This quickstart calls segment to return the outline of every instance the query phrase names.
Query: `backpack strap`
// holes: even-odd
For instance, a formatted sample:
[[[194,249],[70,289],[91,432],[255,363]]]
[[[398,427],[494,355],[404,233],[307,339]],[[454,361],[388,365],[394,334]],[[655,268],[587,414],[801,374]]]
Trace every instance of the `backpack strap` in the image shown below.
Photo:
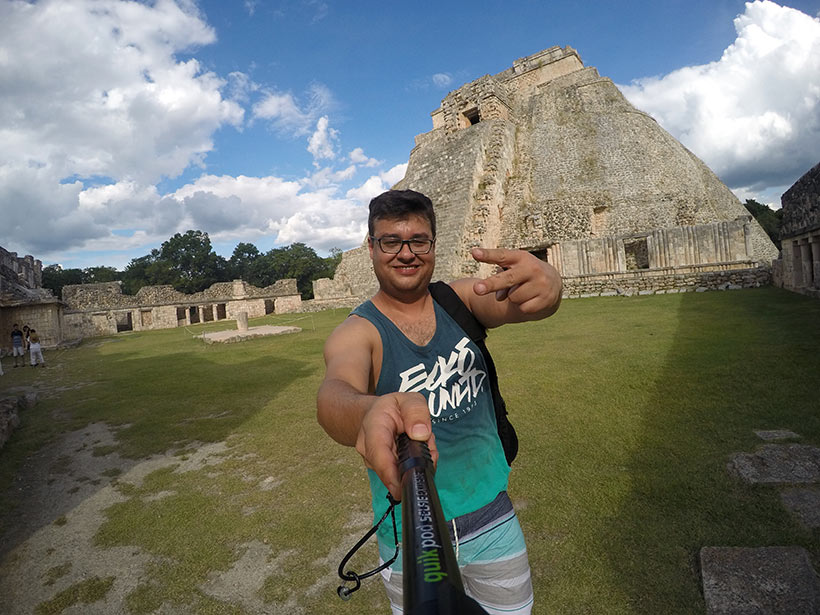
[[[500,393],[496,369],[489,351],[484,341],[487,336],[487,330],[466,306],[451,286],[440,280],[429,285],[429,290],[433,298],[457,323],[477,346],[484,357],[488,372],[488,379],[496,417],[497,428],[508,465],[512,463],[517,454],[518,448],[518,439],[515,431],[507,416],[506,404]]]

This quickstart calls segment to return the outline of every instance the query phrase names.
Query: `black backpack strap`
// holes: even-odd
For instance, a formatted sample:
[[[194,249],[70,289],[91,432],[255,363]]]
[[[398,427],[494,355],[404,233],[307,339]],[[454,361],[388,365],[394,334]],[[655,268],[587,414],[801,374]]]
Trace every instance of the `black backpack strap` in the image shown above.
[[[440,280],[429,285],[429,290],[434,300],[442,306],[445,310],[467,334],[483,354],[488,372],[488,378],[495,411],[498,432],[504,450],[507,463],[511,465],[518,452],[518,440],[517,435],[507,416],[506,404],[500,393],[496,368],[485,342],[487,335],[487,330],[470,311],[457,294],[449,285]]]
[[[464,330],[473,342],[477,343],[487,337],[486,329],[475,317],[463,302],[453,288],[448,284],[440,280],[429,285],[429,290],[434,300],[442,306],[445,310]]]

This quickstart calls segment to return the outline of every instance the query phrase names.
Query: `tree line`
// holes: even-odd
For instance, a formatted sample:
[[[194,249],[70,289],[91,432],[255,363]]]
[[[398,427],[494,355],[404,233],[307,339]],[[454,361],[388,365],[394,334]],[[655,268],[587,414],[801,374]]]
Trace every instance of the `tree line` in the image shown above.
[[[141,287],[149,285],[171,285],[178,291],[189,294],[201,291],[215,283],[240,279],[259,287],[265,287],[281,279],[296,278],[298,291],[305,300],[313,298],[312,281],[325,277],[332,277],[341,258],[341,250],[333,248],[329,257],[321,257],[311,248],[303,243],[297,242],[285,247],[272,249],[264,253],[251,243],[239,242],[228,260],[215,253],[206,232],[190,230],[183,234],[177,233],[147,255],[132,259],[122,272],[112,267],[64,268],[54,263],[43,268],[43,287],[50,289],[59,297],[64,285],[121,281],[124,294],[134,295]]]
[[[753,199],[747,199],[745,202],[745,207],[752,215],[768,235],[779,250],[781,247],[780,234],[783,214],[782,209],[774,210],[764,204],[762,204]]]

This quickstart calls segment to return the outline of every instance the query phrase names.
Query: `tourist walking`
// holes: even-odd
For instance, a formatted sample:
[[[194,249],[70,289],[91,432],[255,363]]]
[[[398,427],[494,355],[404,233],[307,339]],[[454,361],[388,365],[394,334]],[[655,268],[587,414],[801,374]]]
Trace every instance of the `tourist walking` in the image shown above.
[[[45,363],[42,352],[39,336],[34,329],[30,329],[29,334],[30,347],[31,365],[34,368],[37,364],[38,359],[42,367],[45,367]]]
[[[18,356],[19,358],[20,365],[25,366],[25,346],[24,335],[15,322],[11,333],[12,345],[12,352],[14,360],[14,367],[18,368]]]

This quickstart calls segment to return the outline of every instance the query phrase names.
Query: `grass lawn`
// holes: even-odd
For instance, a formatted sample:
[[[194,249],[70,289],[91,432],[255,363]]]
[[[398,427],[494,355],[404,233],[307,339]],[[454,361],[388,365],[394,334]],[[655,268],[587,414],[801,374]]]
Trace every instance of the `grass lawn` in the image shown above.
[[[820,532],[801,529],[782,507],[776,488],[749,486],[728,475],[725,465],[733,452],[752,451],[762,443],[753,432],[758,429],[793,429],[805,444],[820,445],[820,301],[766,287],[744,291],[567,300],[556,315],[546,321],[504,327],[491,333],[489,343],[521,445],[509,486],[527,538],[536,596],[535,613],[669,614],[704,613],[697,558],[701,546],[799,545],[808,549],[820,570]],[[132,467],[170,451],[178,461],[133,480],[128,472],[109,471],[99,487],[117,490],[117,501],[108,507],[92,541],[99,551],[128,546],[150,556],[123,601],[128,613],[389,613],[379,581],[372,579],[346,603],[335,597],[338,560],[369,525],[369,490],[357,453],[333,443],[315,422],[315,393],[323,374],[322,343],[348,311],[272,316],[250,323],[300,325],[302,333],[210,346],[190,334],[221,328],[215,324],[89,340],[76,349],[46,352],[49,369],[7,370],[0,380],[0,398],[9,387],[43,382],[64,389],[25,412],[23,424],[0,454],[0,509],[15,511],[14,475],[45,442],[101,421],[116,429],[116,442],[94,452],[130,459]],[[58,613],[68,605],[99,600],[126,571],[113,569],[107,575],[63,585],[60,580],[81,572],[83,562],[73,560],[30,582],[52,586],[51,598],[40,603],[38,613]],[[240,582],[253,574],[246,600],[213,589],[216,576]],[[176,471],[204,445],[221,443],[209,464],[184,472]],[[361,572],[372,565],[372,550],[352,566]],[[0,576],[15,565],[14,552],[0,563]],[[71,527],[73,510],[51,524]]]

